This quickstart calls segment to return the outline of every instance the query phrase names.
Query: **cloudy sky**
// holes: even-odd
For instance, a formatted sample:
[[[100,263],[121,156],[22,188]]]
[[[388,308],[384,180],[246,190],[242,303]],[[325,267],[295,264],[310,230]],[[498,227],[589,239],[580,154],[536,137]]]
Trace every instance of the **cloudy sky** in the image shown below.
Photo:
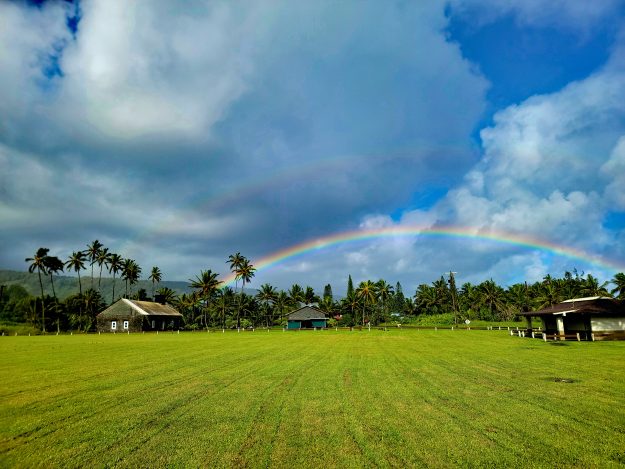
[[[344,291],[346,278],[401,281],[406,292],[453,269],[460,283],[492,278],[503,284],[527,279],[531,281],[576,268],[608,279],[625,264],[625,1],[613,0],[434,0],[426,2],[224,1],[189,0],[183,4],[162,0],[23,1],[0,1],[0,268],[25,270],[24,258],[43,245],[62,258],[97,238],[120,255],[136,259],[146,272],[157,264],[167,280],[187,280],[206,268],[227,275],[227,255],[239,251],[260,266],[252,287],[268,282],[285,289],[295,282],[320,289],[330,281],[336,293]],[[350,231],[405,229],[414,232],[442,227],[460,229],[466,236],[397,235],[336,243],[265,266],[264,261],[280,250]],[[472,234],[528,240],[580,253],[594,262],[543,249],[475,238]]]

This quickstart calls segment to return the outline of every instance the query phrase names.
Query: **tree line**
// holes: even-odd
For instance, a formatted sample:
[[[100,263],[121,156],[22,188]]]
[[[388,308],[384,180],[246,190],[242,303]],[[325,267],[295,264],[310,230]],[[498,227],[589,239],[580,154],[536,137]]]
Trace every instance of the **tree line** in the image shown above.
[[[413,295],[404,295],[400,282],[393,285],[384,280],[365,280],[354,286],[351,276],[347,277],[347,293],[343,298],[335,299],[330,284],[326,285],[322,294],[318,295],[312,287],[293,284],[286,292],[266,283],[260,286],[255,294],[249,294],[244,287],[254,279],[256,269],[246,257],[238,252],[229,256],[226,262],[234,276],[234,288],[225,285],[212,270],[204,270],[188,282],[193,292],[179,295],[168,287],[155,290],[162,277],[160,269],[154,266],[147,277],[152,283],[152,299],[157,294],[184,314],[184,329],[267,327],[285,324],[288,313],[306,304],[313,305],[329,314],[329,325],[347,326],[431,320],[440,324],[451,324],[466,320],[505,321],[517,320],[520,313],[545,308],[571,298],[595,296],[611,296],[625,300],[625,274],[617,273],[611,281],[602,283],[589,273],[567,272],[560,278],[548,275],[536,283],[518,283],[505,288],[490,279],[478,284],[465,283],[457,288],[453,271],[429,284],[420,284]],[[143,300],[150,299],[145,289],[133,290],[143,271],[134,259],[123,259],[96,240],[81,251],[75,251],[64,261],[48,254],[48,248],[39,248],[34,256],[26,259],[30,272],[38,274],[41,295],[34,299],[15,288],[6,290],[0,298],[1,317],[25,320],[40,327],[42,331],[75,329],[88,331],[95,327],[95,318],[98,313],[121,297]],[[54,288],[54,276],[65,270],[76,272],[78,279],[78,292],[62,301],[57,298]],[[113,275],[113,292],[108,302],[102,295],[100,289],[104,269]],[[53,296],[44,295],[43,280],[46,276],[52,287]],[[115,297],[115,283],[118,278],[125,283],[123,293]],[[81,273],[90,270],[90,280],[84,292]]]

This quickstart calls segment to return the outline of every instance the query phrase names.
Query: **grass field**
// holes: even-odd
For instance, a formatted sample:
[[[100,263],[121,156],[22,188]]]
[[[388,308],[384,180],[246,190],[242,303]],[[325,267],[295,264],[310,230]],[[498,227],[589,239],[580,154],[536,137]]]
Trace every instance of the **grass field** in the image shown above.
[[[315,331],[291,333],[271,332],[21,337],[0,338],[0,467],[185,466],[317,467],[422,466],[616,466],[625,464],[625,342],[555,343],[512,337],[502,331],[414,331],[364,332]]]

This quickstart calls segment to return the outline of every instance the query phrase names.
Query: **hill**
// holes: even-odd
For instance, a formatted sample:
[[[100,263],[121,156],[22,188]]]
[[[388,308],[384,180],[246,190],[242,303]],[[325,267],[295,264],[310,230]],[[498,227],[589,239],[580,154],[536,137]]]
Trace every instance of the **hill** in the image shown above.
[[[23,286],[29,293],[35,296],[40,296],[40,287],[37,273],[22,272],[9,270],[0,270],[0,285],[11,285],[15,284]],[[73,294],[78,293],[79,289],[78,277],[66,276],[54,276],[54,286],[58,297],[62,300]],[[162,281],[156,285],[156,289],[166,287],[170,288],[178,294],[193,292],[186,281]],[[101,281],[100,290],[104,299],[110,303],[113,293],[113,278],[106,277],[102,277]],[[148,292],[149,297],[152,293],[152,282],[147,280],[140,280],[137,284],[133,286],[133,293],[142,288]],[[125,291],[125,282],[117,277],[115,280],[115,295],[118,296]],[[42,277],[43,285],[45,294],[51,295],[53,294],[49,276]],[[92,281],[90,275],[83,275],[81,278],[83,291],[91,287]],[[98,289],[98,277],[96,274],[93,280],[94,289]]]
[[[24,272],[0,269],[0,285],[19,285],[25,288],[32,296],[40,296],[40,287],[37,273]],[[54,285],[58,298],[62,300],[79,291],[78,277],[60,275],[62,276],[54,276]],[[155,286],[155,290],[167,287],[173,290],[179,295],[192,292],[193,290],[186,281],[162,281]],[[102,277],[100,287],[101,293],[106,302],[111,302],[113,291],[113,277]],[[152,282],[148,280],[140,280],[132,289],[133,293],[142,288],[146,290],[148,296],[152,296]],[[119,297],[125,290],[125,283],[118,276],[115,280],[115,296]],[[52,296],[53,294],[49,276],[42,276],[42,280],[45,294]],[[92,282],[89,270],[89,275],[81,275],[81,279],[83,291],[91,287]],[[98,290],[98,274],[94,272],[93,287]],[[245,288],[245,293],[249,295],[256,295],[257,289]]]

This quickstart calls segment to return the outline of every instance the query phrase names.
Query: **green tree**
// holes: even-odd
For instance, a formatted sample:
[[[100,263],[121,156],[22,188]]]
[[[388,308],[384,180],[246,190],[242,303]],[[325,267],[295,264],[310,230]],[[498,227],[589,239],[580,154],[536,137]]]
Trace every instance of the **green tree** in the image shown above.
[[[43,285],[41,275],[42,273],[47,274],[46,259],[48,256],[49,249],[40,247],[32,258],[26,258],[24,261],[30,263],[28,270],[31,274],[36,270],[38,274],[41,292],[42,318],[42,332],[46,333],[45,332],[45,306]]]
[[[582,288],[582,294],[589,297],[596,296],[610,296],[610,295],[607,289],[608,282],[599,283],[598,279],[590,274],[588,274]]]
[[[242,308],[241,302],[243,299],[244,291],[244,287],[246,283],[250,283],[255,274],[255,269],[253,265],[249,261],[246,257],[244,259],[237,271],[235,276],[238,276],[241,281],[241,297],[240,299],[237,317],[237,327],[240,328],[240,315]],[[254,303],[253,301],[250,301],[250,305]]]
[[[221,282],[218,279],[218,273],[213,273],[210,269],[205,271],[201,271],[199,275],[194,279],[190,279],[190,287],[198,291],[198,297],[204,301],[203,316],[203,322],[205,327],[208,328],[207,316],[209,303],[217,290]]]
[[[304,299],[304,303],[310,305],[317,304],[320,300],[318,296],[316,294],[313,288],[309,286],[307,286],[303,294]]]
[[[100,293],[101,289],[101,284],[102,272],[104,265],[108,263],[111,255],[108,248],[101,247],[98,251],[95,259],[100,269],[99,273],[98,290]]]
[[[348,276],[348,280],[346,296],[349,296],[353,294],[354,292],[354,288],[352,279],[351,275]]]
[[[288,293],[290,300],[291,305],[295,308],[299,308],[304,301],[305,301],[304,292],[303,288],[298,284],[293,284],[289,290]]]
[[[611,290],[611,294],[616,296],[620,299],[625,299],[625,273],[617,273],[611,281],[611,283],[615,285],[615,288]]]
[[[147,280],[151,280],[152,284],[152,298],[154,299],[155,282],[159,284],[162,278],[162,274],[160,270],[157,266],[153,266],[150,275]]]
[[[328,298],[331,300],[333,299],[333,294],[331,284],[327,284],[324,288],[323,299]]]
[[[273,323],[273,306],[276,300],[277,294],[276,290],[272,285],[268,284],[262,284],[256,296],[265,314],[267,328]],[[271,318],[271,324],[269,323]]]
[[[113,274],[112,295],[112,299],[111,304],[115,302],[115,297],[116,275],[123,270],[124,260],[119,254],[113,253],[109,256],[108,265],[108,271]]]
[[[91,268],[91,288],[94,288],[94,271],[93,273],[94,264],[96,263],[98,255],[100,251],[103,246],[96,238],[91,244],[87,245],[87,249],[86,249],[85,253],[90,262]]]
[[[178,299],[178,295],[175,291],[168,287],[163,287],[156,291],[157,294],[162,297],[164,302],[170,304],[176,304]]]
[[[365,281],[361,282],[356,290],[356,295],[363,300],[362,319],[362,325],[365,326],[365,318],[367,305],[368,303],[373,304],[377,301],[377,293],[376,284],[369,280]]]
[[[387,308],[389,303],[393,296],[393,286],[388,283],[385,280],[381,279],[376,283],[377,296],[380,301],[381,309],[381,318],[378,318],[383,322],[388,320],[388,312]]]
[[[54,274],[58,274],[58,272],[62,272],[64,267],[64,263],[56,256],[46,256],[44,259],[44,263],[46,267],[47,271],[50,276],[51,285],[53,293],[54,300],[53,307],[53,311],[56,317],[57,332],[60,332],[60,327],[62,311],[61,305],[58,300],[55,289],[53,280]]]

